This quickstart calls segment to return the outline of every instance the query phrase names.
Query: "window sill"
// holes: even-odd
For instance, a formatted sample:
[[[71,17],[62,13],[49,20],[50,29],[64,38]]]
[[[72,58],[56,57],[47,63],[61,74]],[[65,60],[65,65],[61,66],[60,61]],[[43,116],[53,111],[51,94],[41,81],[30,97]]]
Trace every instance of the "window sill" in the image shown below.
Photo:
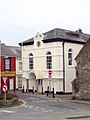
[[[76,67],[72,65],[68,65],[68,68],[74,68]]]

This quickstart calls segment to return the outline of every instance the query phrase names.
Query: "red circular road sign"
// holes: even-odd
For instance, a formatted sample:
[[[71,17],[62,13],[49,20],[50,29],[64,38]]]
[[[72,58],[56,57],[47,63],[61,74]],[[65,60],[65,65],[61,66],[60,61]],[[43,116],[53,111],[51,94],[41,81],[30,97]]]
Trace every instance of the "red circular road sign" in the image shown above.
[[[48,73],[49,78],[53,77],[52,76],[52,70],[49,70]]]
[[[7,90],[7,86],[5,84],[2,89],[3,89],[3,92],[6,92]]]

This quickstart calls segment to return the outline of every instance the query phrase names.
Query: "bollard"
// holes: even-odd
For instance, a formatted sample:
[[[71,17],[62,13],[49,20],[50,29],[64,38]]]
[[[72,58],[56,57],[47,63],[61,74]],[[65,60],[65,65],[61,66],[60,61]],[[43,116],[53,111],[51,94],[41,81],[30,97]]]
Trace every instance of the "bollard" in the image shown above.
[[[53,98],[55,98],[54,91],[54,87],[53,90]]]
[[[32,93],[34,94],[34,85],[33,88],[31,89],[33,89]]]
[[[43,86],[42,88],[42,96],[43,94]]]
[[[24,85],[22,91],[24,94]]]
[[[49,93],[49,85],[47,88],[47,97]]]

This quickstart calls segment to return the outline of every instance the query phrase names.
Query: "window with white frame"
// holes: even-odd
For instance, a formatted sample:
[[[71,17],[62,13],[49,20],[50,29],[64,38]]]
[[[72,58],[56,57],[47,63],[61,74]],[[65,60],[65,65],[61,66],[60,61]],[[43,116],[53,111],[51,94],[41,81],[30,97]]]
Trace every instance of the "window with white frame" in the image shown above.
[[[18,88],[22,88],[22,77],[18,77]]]
[[[33,69],[33,54],[31,52],[29,55],[29,69]]]
[[[19,70],[22,70],[22,62],[19,62]]]
[[[38,85],[42,86],[42,79],[39,79],[38,81]]]
[[[72,65],[72,50],[71,47],[68,51],[68,65]]]
[[[48,69],[52,69],[52,56],[51,52],[47,52],[46,58],[47,68]]]
[[[8,71],[10,70],[10,58],[5,58],[5,70]]]

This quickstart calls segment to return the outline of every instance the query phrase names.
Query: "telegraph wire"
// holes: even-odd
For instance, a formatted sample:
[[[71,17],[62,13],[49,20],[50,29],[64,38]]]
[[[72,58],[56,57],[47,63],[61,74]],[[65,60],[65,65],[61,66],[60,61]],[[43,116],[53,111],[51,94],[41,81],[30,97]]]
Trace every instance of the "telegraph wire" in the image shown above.
[[[2,24],[14,27],[18,29],[25,30],[26,31],[37,32],[34,30],[30,29],[26,27],[23,27],[23,25],[19,26],[21,25],[16,25],[11,23],[5,22],[4,22],[0,20],[0,25],[4,25]]]
[[[15,30],[16,32],[20,32],[20,34],[22,34],[23,37],[25,37],[27,39],[29,38],[31,32],[32,35],[33,35],[38,32],[36,31],[23,26],[23,25],[20,26],[20,25],[15,25],[16,24],[8,23],[8,22],[4,22],[0,20],[0,25],[4,25],[4,28],[9,30],[8,31],[11,31],[12,28],[14,33]],[[8,27],[8,26],[12,26],[12,27]],[[0,31],[2,31],[2,29],[0,29]],[[28,33],[29,31],[30,33]],[[25,31],[27,31],[25,32]],[[6,28],[5,28],[6,27]],[[27,33],[26,32],[27,32]]]

